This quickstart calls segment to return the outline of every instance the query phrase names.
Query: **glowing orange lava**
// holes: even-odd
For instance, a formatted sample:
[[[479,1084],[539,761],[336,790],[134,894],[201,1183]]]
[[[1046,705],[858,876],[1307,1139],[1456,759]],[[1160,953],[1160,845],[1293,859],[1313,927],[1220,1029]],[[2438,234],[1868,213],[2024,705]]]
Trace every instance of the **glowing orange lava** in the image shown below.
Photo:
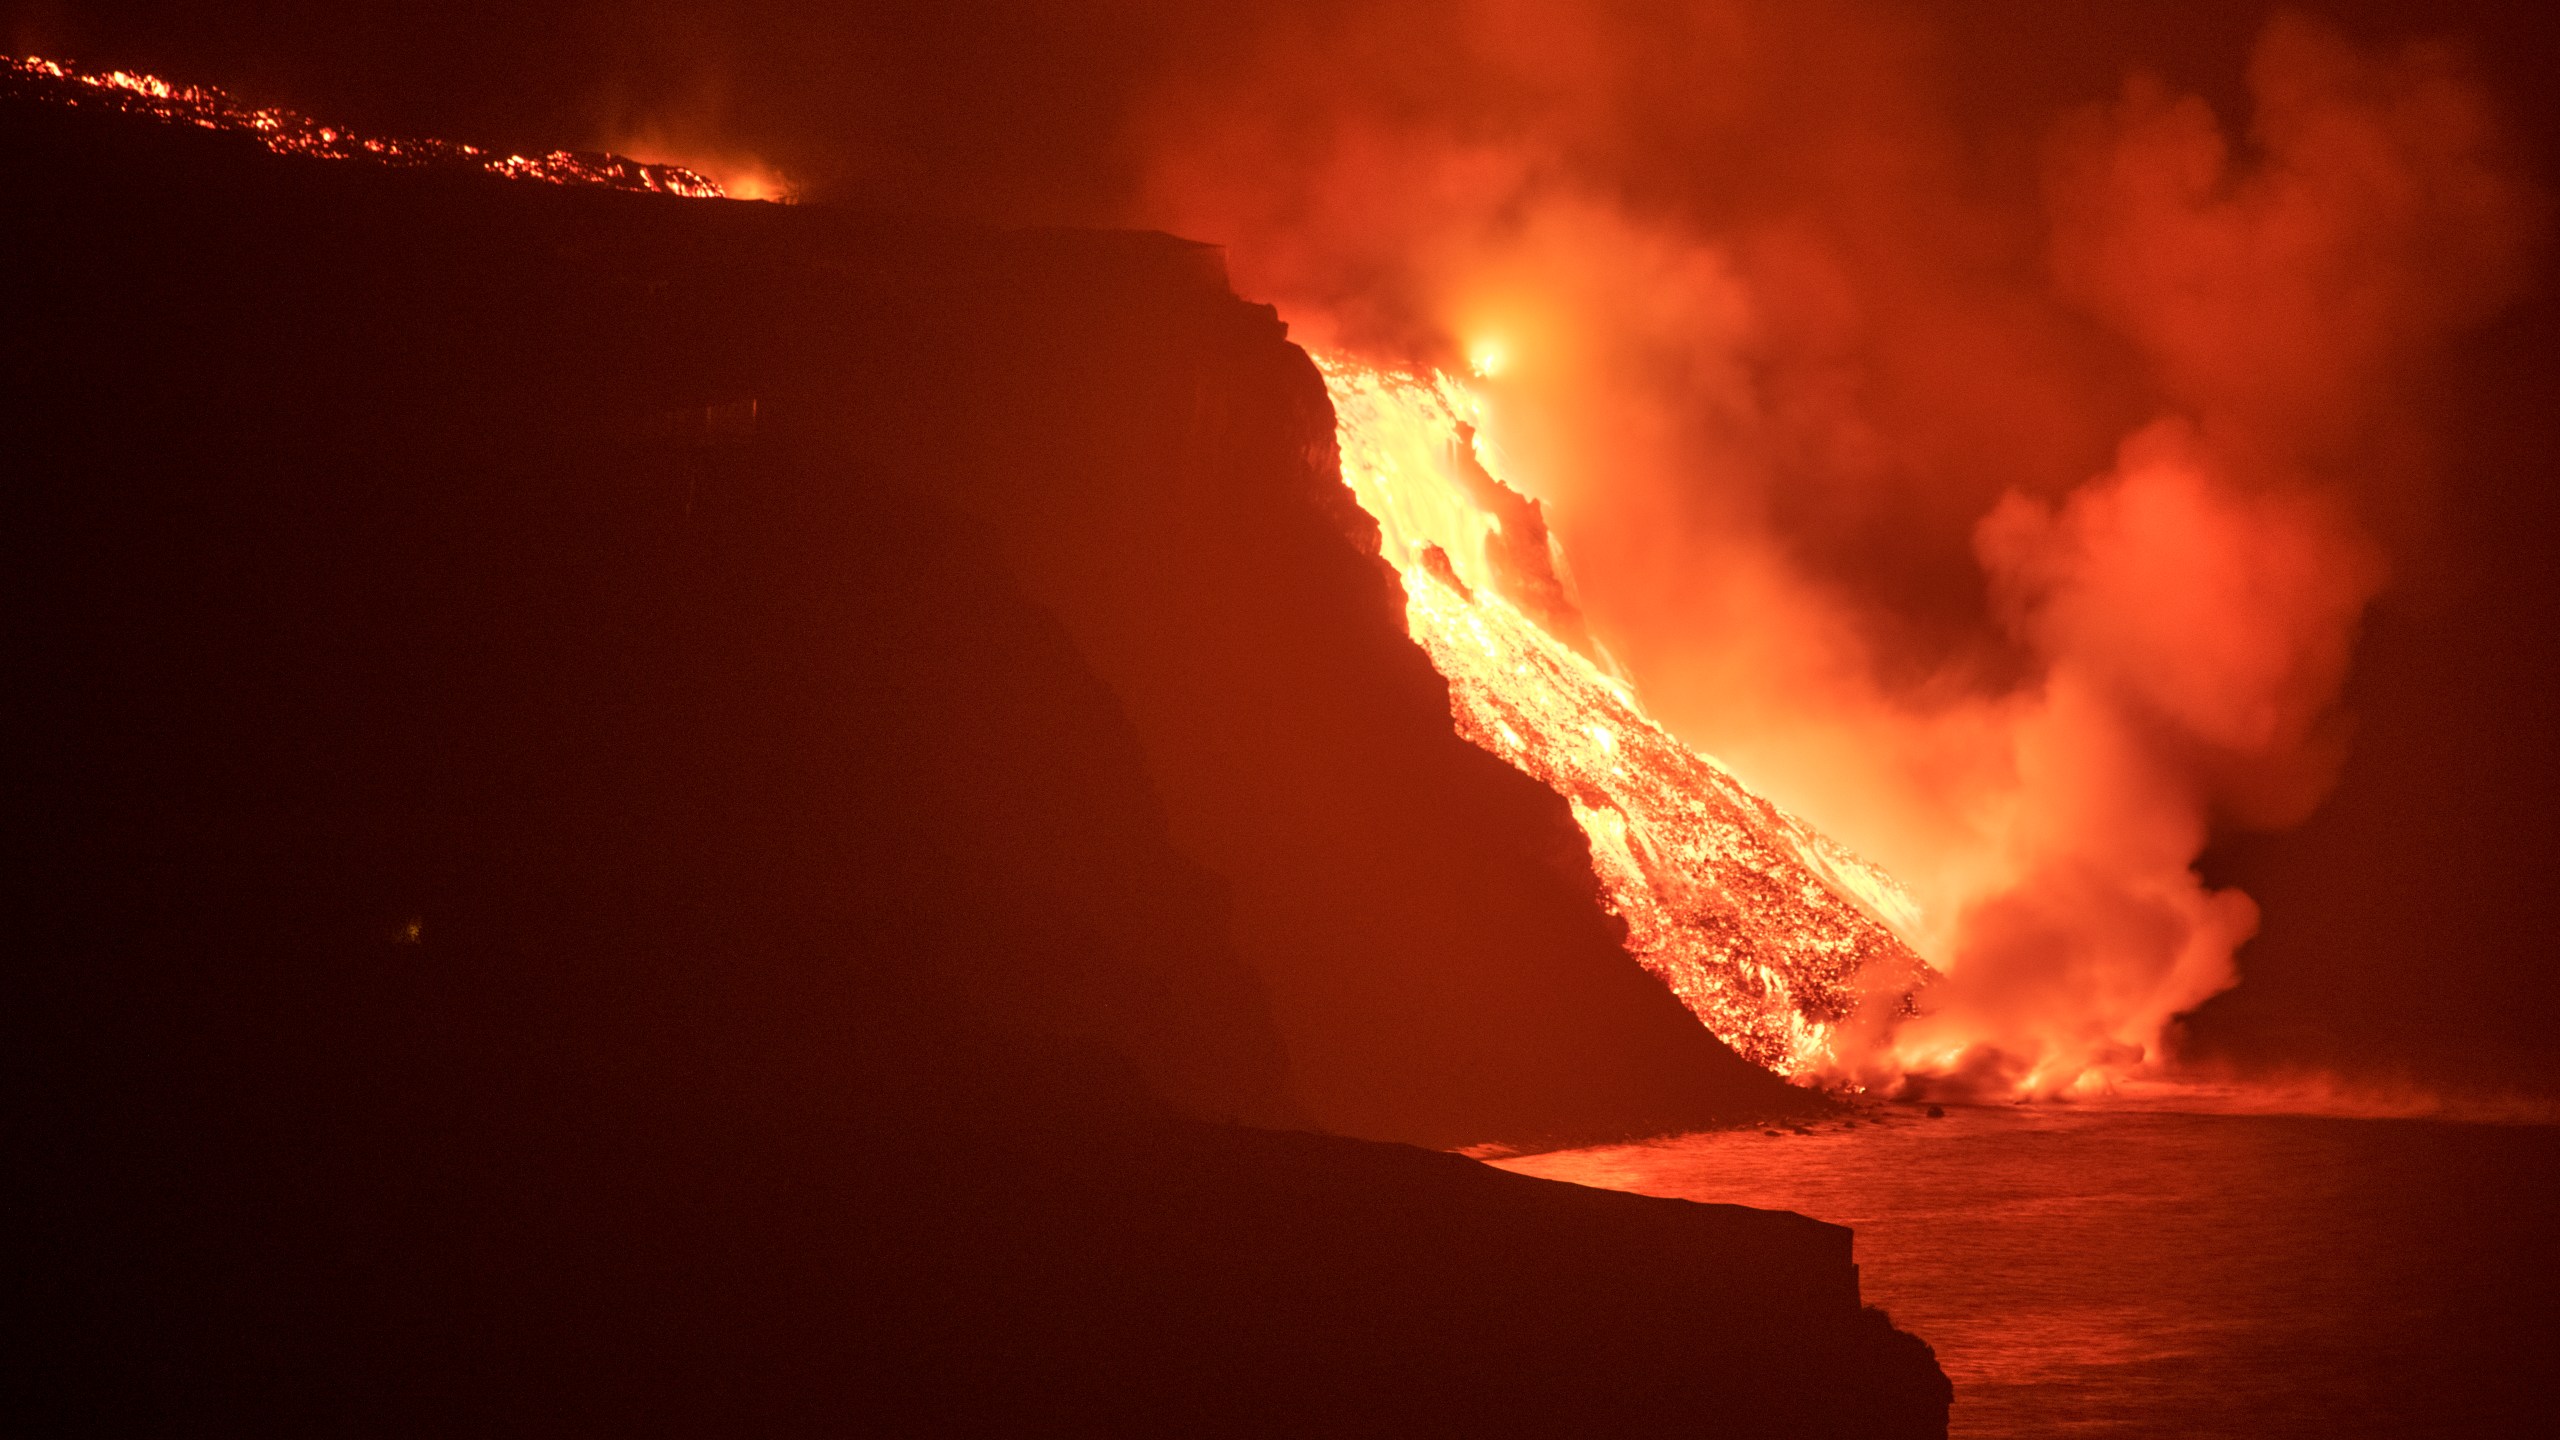
[[[284,109],[248,107],[216,87],[175,84],[152,75],[120,70],[89,72],[37,57],[0,60],[0,94],[14,93],[76,108],[101,108],[209,130],[249,134],[274,153],[329,159],[359,159],[399,166],[478,170],[510,178],[702,198],[727,198],[720,183],[684,167],[648,163],[609,153],[555,150],[536,156],[497,153],[446,140],[362,136]]]
[[[1448,682],[1459,733],[1563,794],[1588,839],[1605,906],[1628,923],[1628,949],[1726,1043],[1753,1062],[1808,1083],[1842,1075],[1842,1030],[1862,1022],[1880,1029],[1912,1010],[1911,994],[1934,976],[1903,936],[1918,929],[1919,911],[1894,879],[1756,794],[1649,718],[1580,623],[1565,570],[1536,505],[1500,480],[1500,454],[1477,434],[1481,402],[1453,378],[1382,371],[1335,357],[1318,357],[1335,408],[1343,481],[1380,525],[1382,553],[1404,579],[1409,631]]]

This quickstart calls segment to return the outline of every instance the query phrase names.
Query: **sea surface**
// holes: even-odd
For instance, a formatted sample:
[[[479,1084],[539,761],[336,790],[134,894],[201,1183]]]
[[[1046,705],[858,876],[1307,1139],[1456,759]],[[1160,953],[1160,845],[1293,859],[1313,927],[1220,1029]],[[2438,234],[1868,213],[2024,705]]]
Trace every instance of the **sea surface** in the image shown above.
[[[1523,1156],[1498,1162],[1516,1171],[1643,1193],[1787,1209],[1853,1227],[1865,1299],[1932,1344],[1955,1387],[1955,1437],[2560,1437],[2560,1128],[2435,1122],[2008,1106],[1948,1108],[1942,1119],[1897,1106],[1848,1126],[1712,1133],[1640,1145]]]

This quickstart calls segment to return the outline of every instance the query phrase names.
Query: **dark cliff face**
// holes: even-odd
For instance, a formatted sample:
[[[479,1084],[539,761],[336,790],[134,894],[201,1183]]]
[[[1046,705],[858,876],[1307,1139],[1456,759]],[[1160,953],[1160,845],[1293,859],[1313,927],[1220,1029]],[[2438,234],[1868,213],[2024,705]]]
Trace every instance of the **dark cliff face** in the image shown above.
[[[734,1030],[721,1041],[823,1065],[922,1033],[1109,1050],[1168,1095],[1207,1113],[1285,1117],[1283,1067],[1257,986],[1232,953],[1221,883],[1171,848],[1133,732],[1056,624],[1007,574],[988,534],[934,498],[930,475],[889,474],[772,402],[727,404],[750,336],[653,305],[673,273],[756,250],[746,208],[630,205],[613,195],[302,164],[109,130],[100,145],[19,149],[17,248],[47,275],[18,322],[10,400],[21,468],[10,493],[24,710],[38,731],[31,800],[56,840],[31,859],[66,868],[53,898],[66,944],[103,944],[87,926],[171,926],[148,941],[181,946],[226,915],[252,930],[292,911],[334,939],[418,929],[417,956],[494,943],[549,957],[489,964],[535,1030],[610,1012],[621,996]],[[198,968],[208,1004],[308,982],[288,961]]]
[[[1211,1124],[1308,1118],[1372,1134],[1475,1140],[1645,1129],[1769,1098],[1608,944],[1551,801],[1450,737],[1433,681],[1325,491],[1321,399],[1301,358],[1188,247],[1151,237],[994,236],[280,159],[221,138],[0,106],[0,225],[25,279],[0,361],[10,682],[12,1168],[25,1294],[44,1316],[30,1413],[104,1429],[387,1430],[918,1426],[1376,1430],[1727,1421],[1744,1434],[1942,1432],[1945,1386],[1923,1348],[1858,1308],[1845,1231],[1792,1217],[1583,1192],[1397,1147]],[[1417,886],[1376,879],[1417,838],[1451,846]]]
[[[1153,962],[1157,1011],[1091,1003],[1048,962],[1022,965],[1002,996],[1083,1032],[1128,1022],[1112,1042],[1183,1103],[1214,1113],[1299,1116],[1347,1133],[1441,1144],[1609,1139],[1779,1112],[1811,1103],[1725,1051],[1624,954],[1560,801],[1451,733],[1444,685],[1401,633],[1400,598],[1332,472],[1330,412],[1311,368],[1268,314],[1227,294],[1214,253],[1159,236],[918,232],[815,210],[674,203],[452,176],[281,173],[241,137],[203,137],[222,168],[168,157],[172,136],[144,132],[116,142],[133,163],[166,167],[153,185],[104,173],[29,174],[18,194],[87,195],[83,208],[22,214],[33,241],[81,256],[26,320],[29,403],[162,452],[112,462],[182,476],[220,461],[191,435],[338,449],[323,490],[367,491],[374,446],[416,465],[435,450],[466,455],[441,503],[468,514],[473,476],[514,466],[506,504],[589,479],[602,495],[652,484],[700,502],[650,543],[685,547],[778,456],[821,469],[836,508],[811,523],[860,530],[866,509],[925,506],[1055,621],[1106,692],[1145,772],[1128,797],[1204,875],[1196,902],[1170,925],[1132,922],[1130,933],[1184,933],[1191,960]],[[1090,845],[1031,841],[1018,863],[985,866],[1097,903]],[[942,886],[954,930],[1005,891]],[[153,413],[143,430],[115,406],[119,395]]]

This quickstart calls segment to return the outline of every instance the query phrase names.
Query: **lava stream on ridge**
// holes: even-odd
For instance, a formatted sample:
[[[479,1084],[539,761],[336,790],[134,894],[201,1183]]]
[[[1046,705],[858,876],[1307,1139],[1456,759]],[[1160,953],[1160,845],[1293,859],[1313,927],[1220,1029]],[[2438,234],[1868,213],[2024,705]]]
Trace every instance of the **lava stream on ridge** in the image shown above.
[[[245,134],[275,153],[399,166],[481,171],[512,179],[595,186],[697,199],[728,198],[719,182],[680,166],[645,162],[606,152],[553,150],[540,155],[498,154],[471,145],[437,139],[363,136],[284,108],[248,106],[218,87],[176,84],[149,74],[122,70],[92,72],[33,56],[20,59],[0,56],[0,94],[14,94],[70,108],[96,108],[214,131]]]

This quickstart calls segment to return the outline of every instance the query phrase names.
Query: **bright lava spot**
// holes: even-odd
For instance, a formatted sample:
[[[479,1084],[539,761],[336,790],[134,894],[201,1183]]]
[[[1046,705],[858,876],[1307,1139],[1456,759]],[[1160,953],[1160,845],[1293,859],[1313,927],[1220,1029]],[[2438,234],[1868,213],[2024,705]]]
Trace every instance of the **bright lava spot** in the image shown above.
[[[1469,363],[1475,375],[1481,378],[1493,378],[1501,373],[1508,361],[1508,353],[1501,341],[1488,339],[1476,343],[1469,349]]]

